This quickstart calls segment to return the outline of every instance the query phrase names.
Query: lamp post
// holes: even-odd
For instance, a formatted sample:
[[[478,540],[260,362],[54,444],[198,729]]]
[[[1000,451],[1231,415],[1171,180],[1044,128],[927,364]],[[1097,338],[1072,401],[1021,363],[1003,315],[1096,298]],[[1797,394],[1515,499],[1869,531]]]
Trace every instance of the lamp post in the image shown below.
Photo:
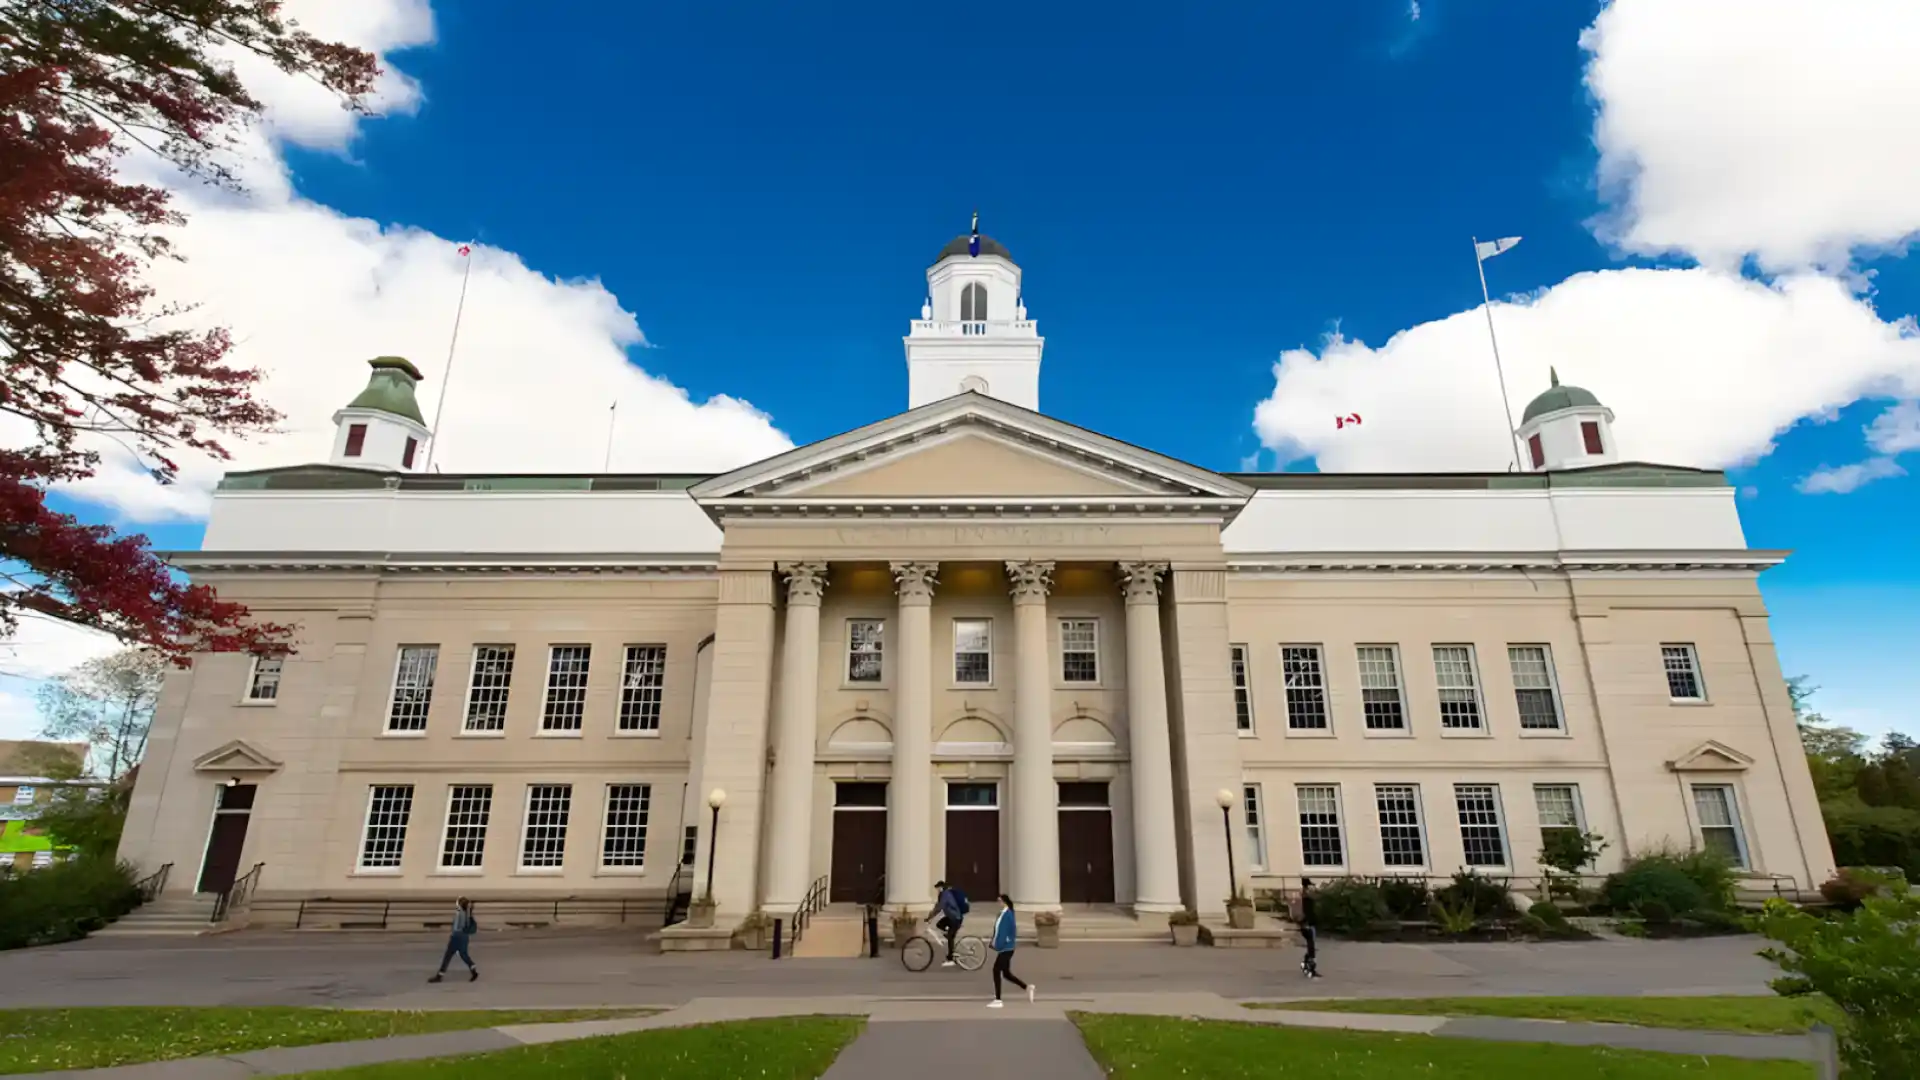
[[[1238,897],[1237,871],[1235,867],[1231,822],[1231,808],[1235,798],[1231,790],[1222,788],[1216,794],[1216,801],[1222,811],[1223,819],[1223,835],[1225,840],[1229,867],[1230,890],[1229,901]]]
[[[717,829],[719,813],[727,798],[727,793],[723,789],[715,787],[708,795],[707,802],[711,810],[711,819],[709,841],[709,856],[706,885],[706,900],[710,906],[713,902],[713,879],[718,836]]]

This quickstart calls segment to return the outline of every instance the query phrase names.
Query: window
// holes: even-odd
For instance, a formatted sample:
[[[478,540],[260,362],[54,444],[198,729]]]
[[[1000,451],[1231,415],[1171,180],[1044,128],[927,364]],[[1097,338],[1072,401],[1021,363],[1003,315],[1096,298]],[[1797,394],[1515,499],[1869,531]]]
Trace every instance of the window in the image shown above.
[[[1472,645],[1446,645],[1433,648],[1442,730],[1482,730],[1480,701],[1475,671]]]
[[[998,806],[997,796],[998,788],[996,783],[972,783],[950,782],[947,789],[947,808],[952,809],[992,809]]]
[[[1497,786],[1492,785],[1455,785],[1457,811],[1460,825],[1465,863],[1471,867],[1505,867],[1507,863],[1506,846],[1500,811]]]
[[[1702,845],[1707,851],[1719,854],[1730,860],[1734,866],[1744,869],[1749,866],[1733,788],[1727,785],[1694,785],[1692,790],[1698,816]]]
[[[1345,865],[1344,846],[1340,816],[1338,787],[1333,785],[1301,785],[1297,789],[1303,865],[1319,867],[1335,867]]]
[[[1663,644],[1661,648],[1664,669],[1671,699],[1678,701],[1705,701],[1705,693],[1696,650],[1693,644]]]
[[[283,662],[282,658],[254,656],[252,660],[247,687],[246,700],[250,702],[271,702],[276,700],[282,673]]]
[[[848,622],[848,646],[847,681],[851,683],[880,683],[883,678],[883,649],[884,621],[877,619],[855,619]]]
[[[1267,865],[1261,806],[1260,788],[1257,784],[1243,785],[1243,800],[1248,849],[1249,866],[1256,869]]]
[[[591,647],[584,645],[551,646],[545,702],[543,708],[542,731],[577,732],[582,729],[590,661]]]
[[[402,458],[403,468],[412,468],[417,450],[418,442],[414,437],[408,436],[405,441]]]
[[[364,423],[349,424],[343,456],[348,457],[360,457],[363,453],[367,427]]]
[[[1536,785],[1534,791],[1543,848],[1554,834],[1578,834],[1584,831],[1578,786],[1568,785]]]
[[[514,645],[475,645],[464,728],[468,732],[504,732],[515,653]]]
[[[441,869],[479,869],[483,864],[485,840],[490,814],[493,789],[491,784],[455,785],[450,788],[440,861]]]
[[[1549,647],[1544,645],[1509,646],[1509,657],[1521,729],[1525,731],[1557,731],[1562,729],[1562,719],[1555,677]]]
[[[659,732],[664,696],[665,646],[653,645],[630,645],[626,649],[617,727],[620,732]]]
[[[681,864],[689,867],[694,865],[696,858],[698,839],[698,826],[689,825],[683,827],[683,831],[681,855]]]
[[[986,619],[956,619],[953,624],[954,636],[954,682],[958,684],[991,684],[991,621]]]
[[[987,293],[983,285],[976,283],[969,283],[962,291],[961,320],[966,321],[984,321],[988,319]]]
[[[388,727],[391,732],[425,732],[430,707],[438,653],[438,645],[411,645],[401,647],[397,661]]]
[[[1329,723],[1325,686],[1319,648],[1315,646],[1281,646],[1281,657],[1284,685],[1284,696],[1289,730],[1329,730]]]
[[[36,796],[36,789],[28,784],[17,787],[12,801],[14,805],[30,805],[34,803]]]
[[[400,868],[413,797],[413,785],[402,785],[375,785],[371,787],[359,863],[361,870]]]
[[[1384,865],[1390,866],[1419,867],[1425,865],[1424,842],[1418,788],[1414,785],[1376,785],[1375,790]]]
[[[607,793],[601,859],[602,867],[643,868],[645,860],[646,834],[650,801],[650,787],[646,784],[614,784],[608,786]]]
[[[1238,732],[1253,732],[1253,713],[1251,703],[1250,680],[1248,662],[1249,656],[1248,647],[1243,644],[1230,645],[1230,658],[1236,725]]]
[[[1365,726],[1368,731],[1406,731],[1404,696],[1398,675],[1397,648],[1391,645],[1358,646],[1357,652]]]
[[[1528,438],[1528,445],[1532,466],[1537,469],[1544,467],[1545,460],[1541,436],[1536,433]]]
[[[1604,451],[1599,425],[1596,421],[1582,421],[1581,428],[1585,452],[1591,455],[1601,455]]]
[[[1062,681],[1069,683],[1098,683],[1098,622],[1092,619],[1062,619],[1059,624],[1062,662]]]
[[[520,863],[522,869],[557,869],[563,865],[566,834],[570,810],[571,784],[535,784],[528,787]]]

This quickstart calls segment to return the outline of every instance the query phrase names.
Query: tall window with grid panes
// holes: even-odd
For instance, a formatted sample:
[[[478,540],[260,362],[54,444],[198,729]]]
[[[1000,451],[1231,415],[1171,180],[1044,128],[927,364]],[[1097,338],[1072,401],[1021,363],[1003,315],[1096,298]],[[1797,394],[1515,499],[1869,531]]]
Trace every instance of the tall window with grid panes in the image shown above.
[[[1344,839],[1340,815],[1339,790],[1336,785],[1301,785],[1296,788],[1302,859],[1304,866],[1321,868],[1345,866]]]
[[[475,645],[470,682],[464,730],[472,733],[504,731],[516,648],[512,645]]]
[[[1356,649],[1362,694],[1362,710],[1366,731],[1379,733],[1405,732],[1407,728],[1405,701],[1400,679],[1397,647],[1392,645],[1362,645]]]
[[[1375,786],[1376,805],[1384,863],[1387,867],[1417,868],[1426,866],[1424,828],[1421,812],[1419,790],[1416,785],[1396,784],[1380,784]]]
[[[1474,650],[1472,645],[1435,645],[1433,653],[1442,731],[1475,732],[1483,730],[1482,709],[1474,658]]]
[[[629,645],[625,653],[617,725],[617,730],[623,733],[658,734],[660,727],[664,696],[664,681],[666,666],[666,647],[662,645]]]
[[[394,682],[389,709],[387,731],[395,733],[425,732],[430,709],[439,649],[437,645],[406,645],[401,647],[397,656]]]
[[[1330,730],[1330,717],[1320,647],[1312,645],[1285,645],[1280,650],[1288,728],[1292,732],[1326,732]]]
[[[576,733],[582,731],[592,648],[587,645],[555,645],[550,647],[547,683],[543,705],[541,731],[549,733]]]

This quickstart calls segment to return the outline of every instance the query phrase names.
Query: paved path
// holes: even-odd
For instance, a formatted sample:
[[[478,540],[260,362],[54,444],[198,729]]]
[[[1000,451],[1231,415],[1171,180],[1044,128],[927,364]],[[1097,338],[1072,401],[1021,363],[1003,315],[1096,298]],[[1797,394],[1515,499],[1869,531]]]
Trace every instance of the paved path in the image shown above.
[[[700,998],[667,1012],[642,1018],[515,1026],[308,1047],[274,1049],[227,1056],[108,1069],[32,1074],[46,1080],[243,1080],[393,1060],[409,1060],[700,1024],[769,1017],[823,1015],[866,1017],[869,1025],[827,1073],[825,1080],[931,1080],[988,1075],[1094,1080],[1102,1075],[1067,1018],[1070,1012],[1112,1013],[1497,1040],[1609,1046],[1680,1053],[1813,1061],[1812,1043],[1804,1037],[1741,1035],[1563,1022],[1249,1010],[1238,1002],[1207,993],[1110,994],[1045,996],[1036,1004],[1010,1000],[1003,1010],[987,1010],[982,998],[765,997]]]

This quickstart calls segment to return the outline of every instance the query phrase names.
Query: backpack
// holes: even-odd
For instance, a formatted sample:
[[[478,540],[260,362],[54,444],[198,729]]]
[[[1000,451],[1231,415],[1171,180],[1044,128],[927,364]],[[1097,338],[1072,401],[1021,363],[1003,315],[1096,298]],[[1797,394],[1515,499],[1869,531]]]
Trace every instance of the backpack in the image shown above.
[[[955,899],[958,912],[963,917],[967,915],[970,911],[970,903],[964,891],[957,888],[952,889]]]

